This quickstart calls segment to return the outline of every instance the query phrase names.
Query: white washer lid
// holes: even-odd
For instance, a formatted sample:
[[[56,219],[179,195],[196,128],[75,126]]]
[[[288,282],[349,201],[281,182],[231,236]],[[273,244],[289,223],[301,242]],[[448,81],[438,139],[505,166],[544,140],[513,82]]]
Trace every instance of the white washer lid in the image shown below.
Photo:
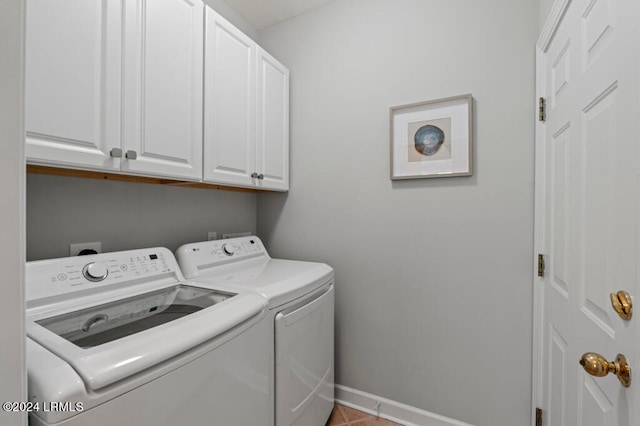
[[[77,346],[34,322],[33,319],[27,318],[26,329],[28,336],[70,364],[81,377],[88,389],[97,390],[121,380],[183,353],[196,346],[212,340],[265,311],[264,301],[259,295],[248,293],[235,296],[221,303],[156,327],[97,346],[84,349]]]

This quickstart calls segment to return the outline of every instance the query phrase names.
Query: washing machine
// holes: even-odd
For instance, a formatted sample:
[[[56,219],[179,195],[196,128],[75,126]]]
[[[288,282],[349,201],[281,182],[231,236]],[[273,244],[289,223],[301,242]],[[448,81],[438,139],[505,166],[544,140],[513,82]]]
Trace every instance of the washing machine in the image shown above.
[[[265,298],[254,292],[221,290],[187,282],[181,273],[173,253],[164,247],[28,262],[26,266],[26,313],[29,414],[31,425],[98,426],[129,425],[210,425],[263,426],[273,410],[270,385],[271,359],[268,354],[271,342],[268,336],[273,327]]]
[[[186,278],[200,285],[206,285],[230,292],[253,292],[267,299],[271,327],[268,334],[270,348],[269,355],[273,362],[268,384],[273,391],[274,414],[272,424],[279,426],[324,426],[334,406],[334,274],[332,268],[323,263],[276,259],[270,257],[261,240],[254,236],[245,237],[187,244],[176,250],[176,258]]]

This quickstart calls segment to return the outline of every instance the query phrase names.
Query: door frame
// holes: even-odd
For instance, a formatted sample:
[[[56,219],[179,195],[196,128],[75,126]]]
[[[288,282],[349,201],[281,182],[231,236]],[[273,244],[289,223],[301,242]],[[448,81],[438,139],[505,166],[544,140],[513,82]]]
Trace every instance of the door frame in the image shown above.
[[[536,407],[544,409],[543,404],[543,375],[542,366],[544,342],[543,318],[543,278],[538,277],[538,254],[547,255],[544,251],[545,244],[543,230],[543,221],[545,205],[544,193],[545,181],[544,169],[545,147],[544,143],[546,123],[538,119],[538,100],[546,95],[547,83],[545,76],[546,54],[553,40],[557,30],[573,0],[555,0],[544,26],[536,43],[536,83],[535,112],[534,116],[535,124],[535,140],[534,231],[533,306],[532,363],[532,390],[531,425],[536,426]]]

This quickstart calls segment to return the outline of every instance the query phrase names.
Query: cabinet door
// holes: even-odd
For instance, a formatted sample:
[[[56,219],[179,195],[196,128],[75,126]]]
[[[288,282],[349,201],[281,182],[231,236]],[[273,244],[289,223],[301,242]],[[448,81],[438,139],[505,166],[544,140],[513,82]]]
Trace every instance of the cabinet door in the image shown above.
[[[255,43],[249,38],[209,8],[206,8],[205,27],[205,48],[204,155],[204,181],[252,187],[255,180],[251,176],[255,169]]]
[[[289,184],[289,70],[258,46],[257,61],[257,122],[256,151],[257,173],[262,177],[256,181],[259,188],[284,191],[288,190]]]
[[[202,73],[203,4],[201,0],[134,0],[126,2],[125,19],[125,48],[124,99],[124,151],[136,151],[136,160],[123,158],[122,171],[150,175],[195,180],[200,180],[202,172]]]
[[[26,110],[26,156],[29,163],[104,170],[117,170],[120,166],[120,160],[109,156],[111,148],[121,148],[121,57],[122,51],[121,2],[109,0],[29,0],[26,4],[25,96]]]

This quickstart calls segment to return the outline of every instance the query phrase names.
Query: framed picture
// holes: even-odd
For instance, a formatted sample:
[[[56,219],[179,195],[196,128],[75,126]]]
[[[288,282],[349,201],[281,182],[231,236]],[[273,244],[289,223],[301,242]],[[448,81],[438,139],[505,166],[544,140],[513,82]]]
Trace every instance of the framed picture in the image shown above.
[[[472,94],[464,95],[390,108],[391,180],[461,176],[472,176]]]

